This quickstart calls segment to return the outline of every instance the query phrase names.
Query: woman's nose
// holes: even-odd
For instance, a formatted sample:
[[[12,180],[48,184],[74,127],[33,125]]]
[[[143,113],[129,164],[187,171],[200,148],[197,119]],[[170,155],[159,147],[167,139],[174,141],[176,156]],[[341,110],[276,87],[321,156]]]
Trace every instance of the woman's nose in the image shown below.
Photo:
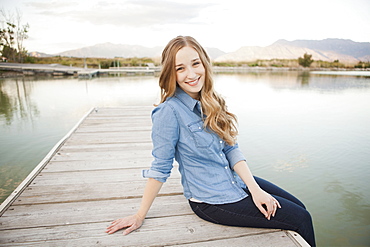
[[[194,70],[195,69],[191,67],[191,68],[188,69],[188,72],[187,77],[190,79],[195,79],[196,78],[196,74]]]

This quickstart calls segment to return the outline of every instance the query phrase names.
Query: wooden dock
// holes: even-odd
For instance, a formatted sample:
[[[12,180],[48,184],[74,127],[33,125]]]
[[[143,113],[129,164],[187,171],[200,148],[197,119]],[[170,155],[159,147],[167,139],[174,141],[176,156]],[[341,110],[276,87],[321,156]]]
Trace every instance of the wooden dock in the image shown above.
[[[92,109],[50,152],[45,158],[25,180],[8,198],[0,207],[0,246],[176,246],[309,246],[297,233],[273,229],[230,227],[213,224],[202,220],[193,213],[182,193],[179,174],[176,169],[163,187],[147,216],[142,228],[124,237],[121,231],[111,235],[105,234],[105,228],[115,219],[135,213],[139,206],[146,180],[141,177],[141,170],[149,168],[151,161],[151,126],[150,113],[153,107],[125,107],[123,108],[114,108]]]
[[[69,66],[65,66],[57,64],[31,64],[9,63],[0,63],[0,70],[9,71],[14,71],[22,73],[25,75],[29,75],[46,74],[57,76],[76,76],[80,78],[92,78],[96,76],[103,75],[116,75],[120,76],[125,75],[125,76],[140,75],[150,75],[155,76],[159,75],[161,68],[156,66],[140,67],[111,67],[108,69],[102,69],[82,68]]]

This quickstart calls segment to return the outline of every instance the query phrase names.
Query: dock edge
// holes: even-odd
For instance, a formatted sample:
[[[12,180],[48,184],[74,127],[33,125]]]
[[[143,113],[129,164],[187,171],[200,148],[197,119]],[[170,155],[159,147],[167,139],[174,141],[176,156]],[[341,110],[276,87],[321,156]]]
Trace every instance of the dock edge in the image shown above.
[[[285,230],[285,232],[290,239],[298,246],[305,247],[310,247],[310,245],[305,241],[301,235],[293,231],[287,230]]]
[[[56,144],[40,162],[30,173],[18,186],[3,202],[0,206],[0,218],[3,214],[11,205],[22,193],[27,187],[37,176],[43,169],[47,164],[53,156],[60,148],[65,142],[80,125],[87,117],[90,114],[96,109],[96,107],[92,107],[77,123],[60,141]]]

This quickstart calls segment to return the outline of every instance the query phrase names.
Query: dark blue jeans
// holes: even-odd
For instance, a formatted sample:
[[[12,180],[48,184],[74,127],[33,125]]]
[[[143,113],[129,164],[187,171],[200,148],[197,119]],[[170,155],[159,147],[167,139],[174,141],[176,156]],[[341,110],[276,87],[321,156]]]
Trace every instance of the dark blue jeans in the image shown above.
[[[306,209],[303,203],[289,193],[275,185],[267,181],[257,177],[254,178],[262,189],[273,196],[279,201],[281,208],[278,208],[275,216],[268,221],[255,205],[250,192],[246,189],[245,189],[249,196],[242,200],[234,203],[213,205],[205,203],[198,203],[190,201],[189,202],[192,209],[196,215],[205,220],[213,223],[231,226],[253,227],[260,228],[271,228],[289,230],[295,231],[301,235],[311,246],[316,246],[312,221],[310,214]]]

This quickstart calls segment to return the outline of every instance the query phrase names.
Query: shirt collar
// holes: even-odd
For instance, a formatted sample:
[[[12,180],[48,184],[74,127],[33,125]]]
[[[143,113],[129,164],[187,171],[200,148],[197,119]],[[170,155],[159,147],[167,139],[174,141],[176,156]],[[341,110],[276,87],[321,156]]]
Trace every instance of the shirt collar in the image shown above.
[[[175,97],[178,98],[190,111],[194,111],[194,109],[197,105],[199,111],[201,106],[199,101],[194,99],[179,87],[176,88]]]

